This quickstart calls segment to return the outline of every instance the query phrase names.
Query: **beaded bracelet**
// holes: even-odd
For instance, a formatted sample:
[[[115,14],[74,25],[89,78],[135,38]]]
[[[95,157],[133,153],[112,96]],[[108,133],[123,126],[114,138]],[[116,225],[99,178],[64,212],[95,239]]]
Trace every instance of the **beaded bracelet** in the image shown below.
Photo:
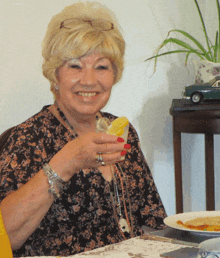
[[[49,193],[52,194],[55,200],[59,198],[60,198],[61,195],[59,194],[63,192],[64,186],[68,183],[66,182],[60,178],[58,174],[53,170],[49,164],[45,164],[43,167],[43,170],[46,175],[48,179],[48,184],[49,182],[50,188],[48,190]],[[57,193],[55,189],[54,184],[55,184],[59,191],[59,193]]]

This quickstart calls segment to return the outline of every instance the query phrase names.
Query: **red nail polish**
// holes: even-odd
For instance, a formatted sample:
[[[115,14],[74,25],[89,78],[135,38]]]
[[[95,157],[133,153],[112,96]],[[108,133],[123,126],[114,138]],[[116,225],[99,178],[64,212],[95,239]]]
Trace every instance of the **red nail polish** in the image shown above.
[[[124,139],[120,137],[118,137],[117,140],[119,142],[124,142]]]
[[[126,149],[130,149],[131,147],[131,145],[129,144],[125,144],[124,147]]]
[[[127,152],[128,151],[124,150],[121,152],[121,156],[124,156]]]

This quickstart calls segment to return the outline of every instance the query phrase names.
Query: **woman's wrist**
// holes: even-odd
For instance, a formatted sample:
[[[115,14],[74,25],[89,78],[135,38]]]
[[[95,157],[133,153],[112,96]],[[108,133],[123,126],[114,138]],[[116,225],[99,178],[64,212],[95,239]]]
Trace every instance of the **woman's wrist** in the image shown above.
[[[62,159],[58,158],[58,159],[54,156],[48,163],[52,169],[56,172],[63,181],[67,183],[70,179],[72,176],[65,167],[65,163],[66,163],[69,161],[63,162]]]
[[[50,189],[49,187],[48,192],[53,196],[55,200],[59,198],[60,198],[61,195],[65,187],[66,188],[68,184],[68,183],[61,178],[52,168],[49,164],[46,163],[43,167],[43,170],[46,176],[47,176],[48,182],[50,186]]]

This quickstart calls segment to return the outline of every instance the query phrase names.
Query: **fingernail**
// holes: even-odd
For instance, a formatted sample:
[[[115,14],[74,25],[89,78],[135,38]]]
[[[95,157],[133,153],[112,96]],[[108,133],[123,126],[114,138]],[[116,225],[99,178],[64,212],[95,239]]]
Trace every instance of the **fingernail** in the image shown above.
[[[124,147],[126,149],[130,149],[131,147],[131,145],[129,144],[125,144]]]
[[[124,142],[124,139],[120,137],[118,137],[117,140],[119,142]]]
[[[128,151],[124,150],[121,152],[121,156],[124,156],[127,152]]]

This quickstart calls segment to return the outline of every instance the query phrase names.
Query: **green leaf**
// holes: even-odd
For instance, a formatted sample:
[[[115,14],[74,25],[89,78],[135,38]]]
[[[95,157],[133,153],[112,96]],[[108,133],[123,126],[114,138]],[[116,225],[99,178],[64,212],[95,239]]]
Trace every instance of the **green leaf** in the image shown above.
[[[216,62],[220,62],[220,5],[218,0],[216,0],[216,3],[218,12],[218,16],[219,26],[217,34],[218,34],[218,40],[217,38],[216,43],[215,45],[217,48]]]
[[[162,47],[163,47],[169,43],[173,43],[178,45],[183,48],[184,48],[197,55],[200,57],[203,56],[201,57],[205,56],[206,58],[209,57],[205,54],[207,53],[200,52],[196,49],[195,49],[188,44],[184,42],[181,40],[174,38],[170,38],[165,40],[164,41],[160,47],[157,53],[158,55],[158,53]],[[210,59],[210,58],[208,59],[209,61]]]
[[[189,58],[189,56],[192,52],[189,51],[186,55],[185,62],[185,66],[187,66],[188,56]]]
[[[180,30],[172,30],[168,33],[172,32],[176,32],[180,33],[189,39],[200,49],[207,59],[210,59],[210,56],[209,56],[207,51],[206,50],[202,45],[201,43],[188,33],[184,31]]]
[[[174,51],[170,51],[159,54],[157,54],[151,57],[146,59],[145,61],[148,61],[155,58],[166,55],[170,54],[181,53],[186,53],[190,51],[186,50],[176,50]]]
[[[203,55],[200,53],[187,50],[173,50],[175,51],[170,51],[159,54],[157,54],[151,57],[146,59],[145,61],[149,61],[150,60],[155,59],[154,66],[154,72],[156,71],[157,59],[158,57],[167,55],[171,54],[182,53],[189,53],[186,55],[189,55],[191,53],[197,54],[200,58],[200,59],[204,59]]]
[[[212,53],[211,50],[209,43],[208,37],[205,25],[202,14],[199,7],[197,0],[194,0],[195,3],[199,14],[200,19],[202,24],[205,37],[208,49],[210,53]]]
[[[216,62],[218,59],[218,30],[216,33],[215,44],[215,46],[213,46],[213,50],[214,54],[213,53],[214,59],[213,61]]]

